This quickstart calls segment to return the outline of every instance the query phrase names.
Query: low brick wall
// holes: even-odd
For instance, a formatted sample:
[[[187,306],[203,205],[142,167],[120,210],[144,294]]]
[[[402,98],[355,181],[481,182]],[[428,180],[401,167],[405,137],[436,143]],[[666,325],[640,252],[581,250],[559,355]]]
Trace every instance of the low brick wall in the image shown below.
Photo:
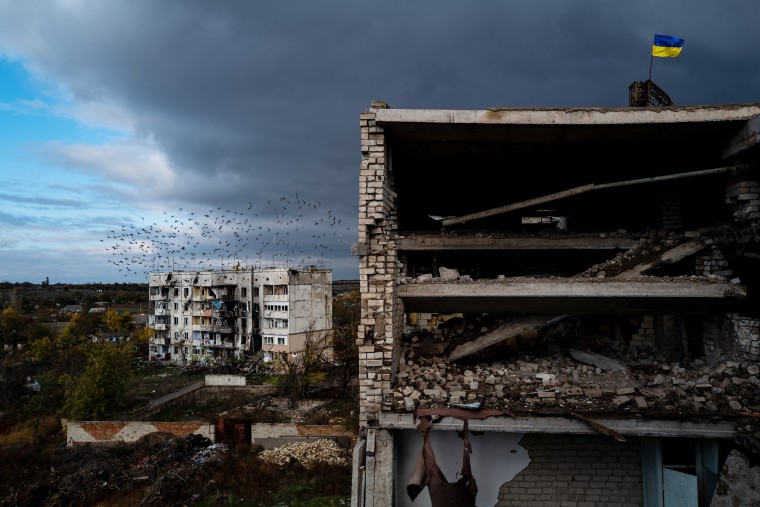
[[[640,439],[628,438],[627,442],[617,442],[608,437],[541,434],[528,434],[520,441],[520,445],[528,450],[531,461],[530,465],[501,487],[497,507],[618,507],[643,505],[643,491],[641,471]]]
[[[205,436],[213,442],[215,438],[215,426],[206,422],[149,422],[127,421],[68,421],[64,423],[67,433],[67,443],[69,447],[80,444],[110,444],[135,442],[145,435],[156,432],[168,432],[177,437],[183,437],[189,434],[197,434]]]

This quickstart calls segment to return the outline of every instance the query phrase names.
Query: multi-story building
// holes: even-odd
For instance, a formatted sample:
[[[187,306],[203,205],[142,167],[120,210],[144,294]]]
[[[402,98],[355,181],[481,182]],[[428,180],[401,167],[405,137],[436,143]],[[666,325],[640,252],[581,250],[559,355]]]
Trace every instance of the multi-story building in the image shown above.
[[[308,336],[315,333],[324,335],[332,327],[332,272],[328,269],[311,267],[299,269],[278,268],[208,271],[185,271],[150,274],[149,284],[151,307],[149,324],[155,333],[151,340],[149,353],[151,358],[182,363],[197,361],[223,360],[249,353],[254,354],[262,350],[268,358],[278,354],[292,354],[303,350]]]
[[[503,506],[748,505],[757,499],[751,492],[727,502],[733,488],[757,485],[755,464],[760,456],[760,380],[760,315],[758,297],[760,246],[760,104],[653,108],[496,109],[463,111],[391,109],[379,102],[362,115],[358,243],[353,250],[360,260],[361,322],[358,329],[360,425],[366,432],[354,451],[354,505],[413,506],[476,505]]]

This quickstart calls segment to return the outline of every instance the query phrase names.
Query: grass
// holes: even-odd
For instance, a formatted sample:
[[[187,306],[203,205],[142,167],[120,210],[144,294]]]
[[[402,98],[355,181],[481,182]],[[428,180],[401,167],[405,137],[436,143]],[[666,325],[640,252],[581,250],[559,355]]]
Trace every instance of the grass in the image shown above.
[[[50,438],[56,435],[61,429],[60,422],[60,418],[52,416],[40,417],[39,422],[35,419],[30,419],[22,423],[11,427],[9,431],[0,434],[0,448],[19,446],[24,446],[31,447],[37,444],[41,439]]]
[[[133,368],[126,394],[128,405],[136,409],[146,405],[149,401],[173,392],[190,383],[204,378],[206,371],[199,369],[182,368],[177,366],[142,362]]]

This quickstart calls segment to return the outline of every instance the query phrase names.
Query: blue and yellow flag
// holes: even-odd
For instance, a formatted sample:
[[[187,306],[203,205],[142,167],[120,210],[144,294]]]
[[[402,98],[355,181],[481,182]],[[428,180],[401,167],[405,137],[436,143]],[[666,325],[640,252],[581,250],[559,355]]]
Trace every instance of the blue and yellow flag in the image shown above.
[[[667,35],[655,35],[652,50],[652,56],[661,57],[675,57],[679,55],[684,45],[684,39]]]

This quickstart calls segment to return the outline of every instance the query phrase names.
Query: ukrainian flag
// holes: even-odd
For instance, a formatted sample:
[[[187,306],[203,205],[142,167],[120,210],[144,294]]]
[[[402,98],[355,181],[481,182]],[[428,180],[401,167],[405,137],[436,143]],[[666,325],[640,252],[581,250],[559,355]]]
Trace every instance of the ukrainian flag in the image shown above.
[[[661,57],[675,57],[679,55],[684,45],[684,39],[667,35],[655,35],[652,50],[652,56]]]

